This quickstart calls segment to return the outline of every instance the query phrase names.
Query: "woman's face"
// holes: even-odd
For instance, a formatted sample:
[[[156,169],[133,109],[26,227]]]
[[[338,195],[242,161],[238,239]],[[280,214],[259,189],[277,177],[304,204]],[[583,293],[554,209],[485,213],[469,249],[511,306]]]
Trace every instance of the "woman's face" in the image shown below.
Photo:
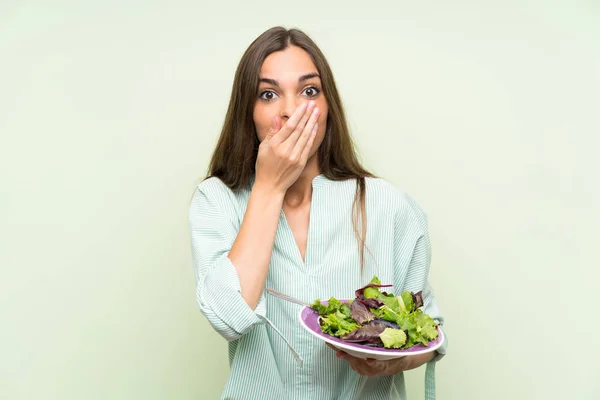
[[[322,91],[321,81],[317,69],[308,53],[296,46],[290,46],[284,50],[270,54],[264,61],[260,71],[260,82],[253,114],[254,121],[259,141],[263,141],[269,132],[274,117],[278,116],[281,121],[281,127],[288,120],[298,106],[305,102],[314,101],[321,112],[318,121],[318,130],[309,157],[315,154],[323,140],[326,130],[326,124],[328,112],[327,102]]]

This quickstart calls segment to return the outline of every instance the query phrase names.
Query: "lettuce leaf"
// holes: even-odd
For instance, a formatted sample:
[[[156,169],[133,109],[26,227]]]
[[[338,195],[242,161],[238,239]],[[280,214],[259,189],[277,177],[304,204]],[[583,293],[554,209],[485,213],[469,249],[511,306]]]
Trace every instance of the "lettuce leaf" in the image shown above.
[[[384,304],[385,305],[395,312],[398,313],[400,312],[400,307],[399,300],[397,297],[392,294],[385,295],[381,294],[379,298],[379,300],[383,302]]]
[[[399,327],[397,323],[389,321],[382,319],[376,319],[372,321],[371,320],[370,325],[380,325],[391,328],[398,329],[399,329]]]
[[[405,348],[421,343],[426,346],[427,346],[429,342],[435,340],[438,336],[437,325],[435,321],[421,310],[419,309],[412,313],[402,315],[398,323],[401,329],[408,332],[408,341],[405,346]]]
[[[351,317],[358,323],[362,325],[366,324],[371,321],[375,319],[375,314],[370,311],[366,305],[359,301],[354,301],[351,306]]]
[[[410,291],[406,291],[401,294],[400,298],[404,305],[404,310],[409,313],[415,310],[415,304],[413,300],[412,294]]]
[[[387,327],[383,324],[371,323],[355,330],[349,334],[340,338],[344,341],[353,343],[368,344],[382,346],[383,344],[379,336]]]
[[[411,316],[416,326],[416,336],[419,341],[425,345],[427,345],[429,341],[432,341],[438,338],[437,324],[432,318],[419,309],[414,312]]]
[[[403,330],[390,328],[386,328],[379,336],[383,343],[385,348],[400,348],[406,344],[407,339],[407,335]]]
[[[374,308],[376,309],[384,305],[384,303],[378,299],[373,298],[367,299],[363,296],[360,296],[356,298],[356,300],[361,302],[366,306],[369,308]]]
[[[401,315],[385,305],[377,309],[371,309],[371,310],[377,317],[378,318],[397,323],[400,325],[398,321]]]
[[[406,311],[410,313],[423,306],[422,293],[421,291],[414,293],[410,291],[404,291],[401,295],[401,299],[405,305]]]
[[[351,316],[351,311],[349,306],[333,297],[332,296],[329,300],[327,305],[323,305],[320,299],[316,299],[311,305],[311,308],[315,309],[318,313],[322,316],[328,315],[339,311],[346,316],[349,317]]]
[[[371,286],[364,288],[364,292],[363,293],[364,297],[368,299],[373,298],[377,298],[380,296],[380,292],[377,287]]]
[[[382,295],[378,288],[385,287],[390,287],[394,285],[382,285],[377,276],[374,276],[370,283],[360,288],[355,291],[355,295],[357,298],[361,296],[368,299],[373,298],[378,298]]]
[[[339,311],[335,312],[328,315],[329,316],[321,317],[319,322],[321,326],[322,331],[333,336],[340,337],[348,334],[360,327],[356,322]]]

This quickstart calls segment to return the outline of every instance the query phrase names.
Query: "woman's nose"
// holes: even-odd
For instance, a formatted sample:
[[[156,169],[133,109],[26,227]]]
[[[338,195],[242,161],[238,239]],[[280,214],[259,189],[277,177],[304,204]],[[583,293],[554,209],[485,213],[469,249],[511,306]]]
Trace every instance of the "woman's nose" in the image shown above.
[[[298,107],[302,104],[306,102],[306,100],[304,99],[290,98],[292,99],[287,99],[282,102],[281,117],[284,121],[290,118]]]

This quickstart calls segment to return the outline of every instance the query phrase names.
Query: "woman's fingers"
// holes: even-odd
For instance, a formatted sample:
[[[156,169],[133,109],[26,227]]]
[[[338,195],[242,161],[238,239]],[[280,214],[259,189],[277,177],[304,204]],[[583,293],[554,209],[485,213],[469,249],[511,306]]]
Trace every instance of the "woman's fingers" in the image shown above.
[[[341,359],[343,359],[348,362],[353,370],[362,375],[369,376],[376,376],[381,375],[385,373],[386,367],[385,363],[381,363],[374,359],[363,359],[354,357],[342,351],[337,351],[336,356]]]
[[[301,163],[305,164],[309,158],[312,147],[318,131],[318,124],[315,124],[309,137],[308,140],[303,149],[300,158]]]
[[[293,151],[295,146],[299,139],[302,135],[311,118],[315,113],[317,109],[314,102],[311,101],[308,105],[306,111],[300,120],[297,124],[293,132],[288,137],[284,142],[289,147],[290,151]]]
[[[281,128],[279,131],[272,134],[270,139],[270,143],[275,144],[281,143],[287,139],[295,130],[300,121],[304,117],[307,112],[307,103],[303,103],[298,107],[296,109],[292,115]]]
[[[317,125],[318,118],[320,114],[319,108],[315,108],[310,118],[306,124],[302,132],[294,146],[292,153],[292,157],[295,159],[303,156],[305,150],[308,146],[308,142],[314,134],[314,130]],[[288,139],[291,140],[292,136]]]
[[[269,134],[272,136],[276,134],[281,128],[281,121],[279,117],[277,116],[275,116],[272,121],[271,128]]]
[[[271,120],[271,124],[269,130],[265,139],[265,143],[271,141],[274,136],[280,131],[281,127],[281,119],[277,116],[276,116]]]
[[[401,371],[412,369],[410,359],[413,356],[383,361],[368,358],[364,359],[355,357],[343,351],[338,349],[328,343],[327,345],[331,348],[336,351],[336,357],[347,361],[352,369],[361,375],[368,376],[375,376],[394,375]]]

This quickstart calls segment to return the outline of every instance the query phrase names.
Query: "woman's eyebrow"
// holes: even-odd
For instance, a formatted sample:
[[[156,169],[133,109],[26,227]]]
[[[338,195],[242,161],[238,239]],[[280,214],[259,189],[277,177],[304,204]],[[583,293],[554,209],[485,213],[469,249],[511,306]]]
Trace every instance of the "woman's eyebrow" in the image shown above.
[[[304,81],[317,77],[320,78],[320,75],[317,73],[310,73],[302,76],[298,79],[298,82],[301,83]],[[276,80],[269,78],[260,78],[260,82],[270,84],[275,86],[280,87],[279,82]]]
[[[299,78],[298,82],[300,83],[306,80],[317,77],[320,78],[320,75],[317,73],[311,73],[304,75]]]

